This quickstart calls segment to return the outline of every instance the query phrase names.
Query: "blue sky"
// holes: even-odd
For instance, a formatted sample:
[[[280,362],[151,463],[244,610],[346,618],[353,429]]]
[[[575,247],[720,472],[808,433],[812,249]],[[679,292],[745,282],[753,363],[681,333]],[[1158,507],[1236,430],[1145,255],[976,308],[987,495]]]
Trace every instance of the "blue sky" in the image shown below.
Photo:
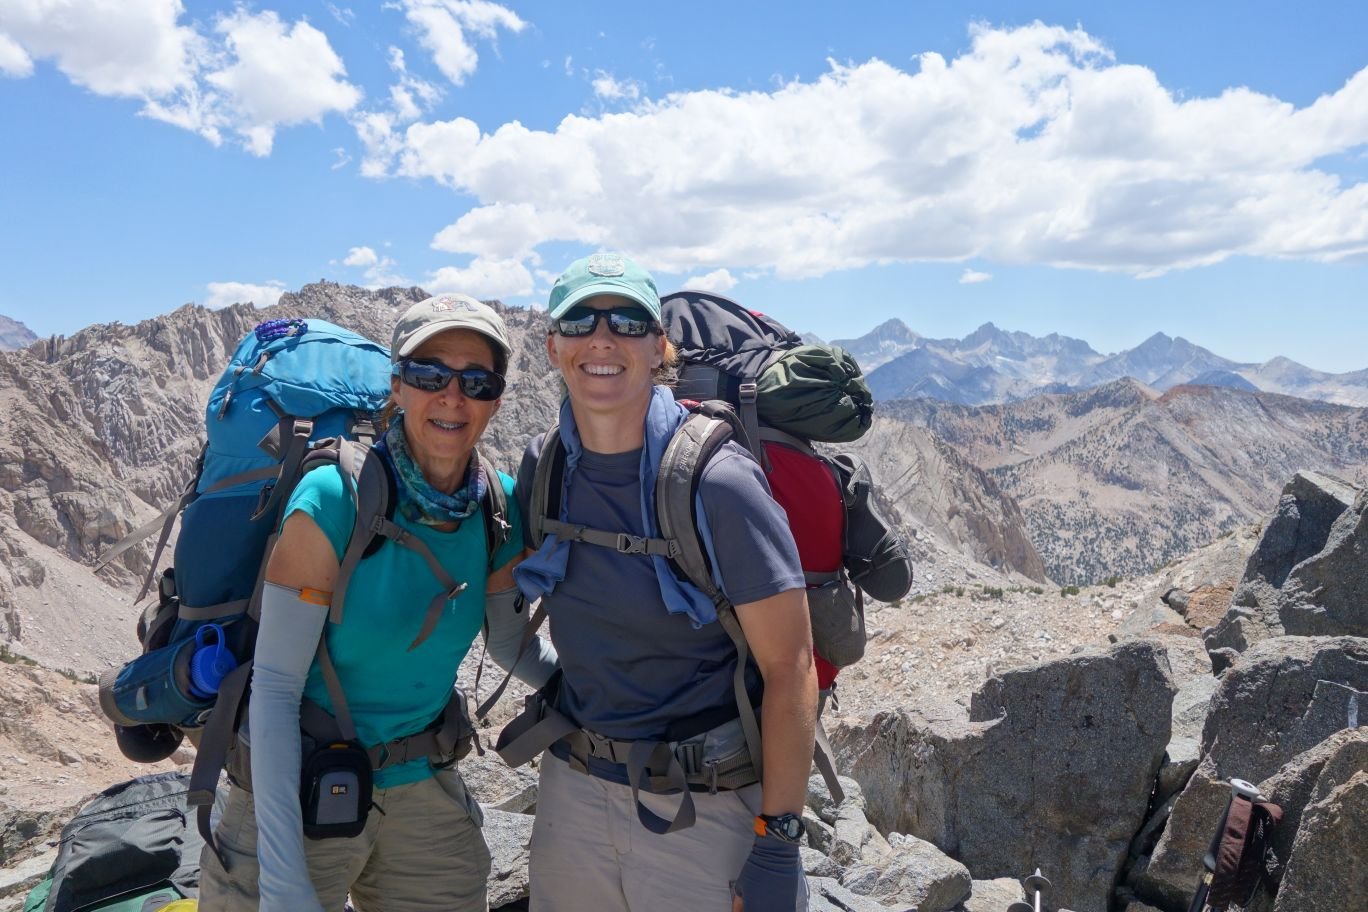
[[[0,0],[0,311],[44,335],[107,320],[135,321],[193,301],[216,307],[243,298],[264,303],[319,277],[365,285],[413,284],[533,305],[570,258],[598,249],[622,249],[654,270],[663,289],[702,283],[826,338],[858,335],[894,315],[927,336],[963,336],[987,320],[1007,329],[1080,336],[1102,352],[1128,348],[1160,330],[1245,362],[1285,355],[1324,371],[1368,368],[1368,43],[1368,3],[1279,3],[599,3],[396,0],[386,3]]]

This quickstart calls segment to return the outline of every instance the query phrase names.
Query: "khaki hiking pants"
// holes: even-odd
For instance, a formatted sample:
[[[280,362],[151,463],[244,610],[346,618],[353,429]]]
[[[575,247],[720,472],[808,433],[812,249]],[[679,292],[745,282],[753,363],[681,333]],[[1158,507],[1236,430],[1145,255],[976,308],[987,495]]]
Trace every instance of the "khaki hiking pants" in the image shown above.
[[[670,909],[697,912],[731,912],[731,886],[747,860],[754,838],[753,821],[760,807],[761,786],[757,784],[733,791],[693,793],[697,821],[692,827],[666,835],[656,835],[640,825],[630,787],[573,771],[566,762],[546,751],[542,754],[537,810],[531,843],[530,886],[532,912],[665,912]],[[667,820],[673,818],[679,797],[640,794],[648,809]],[[803,888],[797,908],[805,911],[809,901]]]
[[[349,894],[357,912],[485,912],[487,908],[487,881],[492,861],[481,830],[483,819],[478,803],[468,794],[458,773],[453,768],[421,781],[374,791],[374,802],[384,813],[372,808],[362,835],[351,838],[304,840],[309,872],[322,907],[329,912],[342,912]],[[254,912],[258,909],[256,823],[252,794],[233,786],[213,836],[228,860],[228,870],[207,846],[201,856],[200,912]]]

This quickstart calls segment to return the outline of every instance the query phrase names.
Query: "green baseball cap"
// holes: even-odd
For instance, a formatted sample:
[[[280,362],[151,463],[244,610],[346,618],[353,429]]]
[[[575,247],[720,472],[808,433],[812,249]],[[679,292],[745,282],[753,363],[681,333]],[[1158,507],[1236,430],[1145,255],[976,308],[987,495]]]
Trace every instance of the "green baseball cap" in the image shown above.
[[[615,253],[597,253],[575,261],[558,278],[549,296],[548,313],[552,319],[558,318],[575,305],[596,295],[614,295],[622,297],[640,305],[658,322],[661,318],[661,303],[656,286],[650,274],[625,256]]]

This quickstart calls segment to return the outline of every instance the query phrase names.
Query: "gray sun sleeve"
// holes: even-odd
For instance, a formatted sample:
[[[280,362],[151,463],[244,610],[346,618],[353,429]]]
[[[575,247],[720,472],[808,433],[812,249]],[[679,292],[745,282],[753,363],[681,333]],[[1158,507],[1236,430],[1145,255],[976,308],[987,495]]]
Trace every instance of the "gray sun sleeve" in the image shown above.
[[[299,591],[267,582],[263,589],[260,626],[256,644],[249,710],[252,778],[258,838],[260,909],[266,912],[324,912],[309,875],[304,849],[299,793],[301,764],[300,705],[304,686],[326,623],[328,606],[301,601]]]
[[[516,586],[503,590],[486,594],[485,611],[487,624],[485,634],[488,653],[495,663],[506,672],[513,666],[515,676],[534,688],[542,687],[558,667],[557,653],[548,638],[538,635],[534,636],[522,658],[518,660],[518,650],[531,613],[521,602],[521,596]]]

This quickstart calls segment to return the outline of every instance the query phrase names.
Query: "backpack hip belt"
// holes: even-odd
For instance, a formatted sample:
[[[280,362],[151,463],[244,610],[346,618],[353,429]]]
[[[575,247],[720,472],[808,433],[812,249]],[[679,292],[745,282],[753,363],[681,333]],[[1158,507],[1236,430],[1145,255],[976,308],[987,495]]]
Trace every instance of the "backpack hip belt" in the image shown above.
[[[484,748],[478,745],[476,732],[469,718],[465,695],[456,689],[441,713],[423,731],[365,748],[374,772],[424,757],[436,768],[445,768],[466,757],[472,748],[483,754]],[[309,741],[320,744],[345,740],[335,718],[315,702],[304,698],[301,702],[301,737],[307,740],[303,747],[305,754],[309,751]],[[228,764],[229,777],[233,784],[251,793],[250,759],[251,749],[249,740],[239,736],[235,741]]]
[[[625,766],[639,821],[652,833],[665,834],[692,826],[696,818],[691,792],[695,790],[713,792],[739,789],[760,782],[760,767],[753,761],[742,719],[738,717],[692,737],[676,741],[614,739],[582,728],[555,707],[541,690],[525,698],[525,710],[502,730],[495,749],[510,766],[520,766],[554,744],[563,743],[568,749],[568,766],[578,772],[592,776],[588,760],[594,758]],[[681,803],[674,817],[668,820],[653,813],[640,802],[640,791],[656,794],[679,794]]]

